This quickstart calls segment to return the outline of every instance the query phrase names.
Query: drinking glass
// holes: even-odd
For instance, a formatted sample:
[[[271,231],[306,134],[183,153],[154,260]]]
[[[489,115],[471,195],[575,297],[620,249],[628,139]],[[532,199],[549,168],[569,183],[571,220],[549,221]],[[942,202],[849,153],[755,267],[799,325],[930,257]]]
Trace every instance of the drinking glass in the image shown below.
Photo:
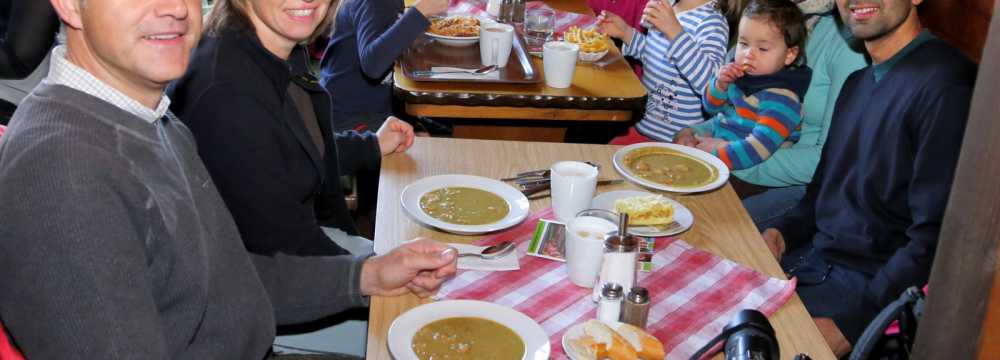
[[[541,9],[531,9],[526,11],[524,26],[525,41],[529,52],[540,52],[544,43],[548,41],[553,34],[555,22],[555,14],[553,10],[543,8]]]

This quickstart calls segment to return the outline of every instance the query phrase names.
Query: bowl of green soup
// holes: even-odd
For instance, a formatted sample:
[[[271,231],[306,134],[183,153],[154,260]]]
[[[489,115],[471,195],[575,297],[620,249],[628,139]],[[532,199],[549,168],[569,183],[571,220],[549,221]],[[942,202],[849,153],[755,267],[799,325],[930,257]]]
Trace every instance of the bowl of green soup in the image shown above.
[[[548,337],[540,326],[533,320],[520,312],[504,306],[488,302],[469,300],[446,300],[422,305],[414,308],[396,318],[390,327],[388,335],[388,347],[394,358],[427,360],[432,359],[521,360],[548,359],[551,351]]]

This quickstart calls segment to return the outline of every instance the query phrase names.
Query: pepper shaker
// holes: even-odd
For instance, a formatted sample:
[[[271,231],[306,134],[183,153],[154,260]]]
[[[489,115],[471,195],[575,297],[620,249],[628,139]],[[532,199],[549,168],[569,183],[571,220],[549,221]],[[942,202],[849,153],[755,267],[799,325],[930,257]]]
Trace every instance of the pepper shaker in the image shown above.
[[[624,301],[621,317],[621,321],[644,329],[646,326],[649,308],[649,294],[647,288],[636,286],[631,289]]]
[[[525,16],[526,0],[513,0],[513,4],[511,10],[511,22],[514,24],[523,24],[525,20]]]
[[[497,18],[497,22],[504,23],[510,23],[512,19],[512,12],[514,0],[501,0],[498,14]]]
[[[622,300],[622,286],[616,283],[605,283],[602,287],[600,300],[598,306],[597,317],[598,319],[607,323],[611,323],[618,320],[621,312]]]

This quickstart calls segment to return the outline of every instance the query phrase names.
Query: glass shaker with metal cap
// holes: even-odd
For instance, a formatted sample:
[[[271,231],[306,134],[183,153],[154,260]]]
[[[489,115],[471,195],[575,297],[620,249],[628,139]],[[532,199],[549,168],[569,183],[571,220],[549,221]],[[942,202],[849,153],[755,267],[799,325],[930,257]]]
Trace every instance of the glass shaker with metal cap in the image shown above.
[[[605,283],[601,288],[601,296],[598,304],[597,317],[598,319],[607,323],[611,323],[619,320],[621,311],[623,291],[621,285],[614,283]]]
[[[628,293],[635,283],[636,275],[639,238],[628,234],[627,222],[628,214],[622,213],[619,218],[619,230],[617,234],[606,235],[604,243],[604,252],[598,285],[610,282],[621,284],[624,293]],[[599,298],[595,286],[594,301]]]

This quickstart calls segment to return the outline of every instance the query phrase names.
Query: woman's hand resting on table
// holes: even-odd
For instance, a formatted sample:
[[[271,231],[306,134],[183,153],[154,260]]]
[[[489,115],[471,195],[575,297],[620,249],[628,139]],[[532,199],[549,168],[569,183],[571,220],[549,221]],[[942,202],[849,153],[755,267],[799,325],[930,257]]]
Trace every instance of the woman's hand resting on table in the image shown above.
[[[360,281],[360,289],[363,295],[398,296],[411,292],[420,297],[426,297],[434,294],[443,282],[448,278],[454,275],[457,269],[457,253],[455,249],[429,239],[418,238],[403,244],[386,254],[369,258],[362,266]]]
[[[404,152],[413,144],[414,138],[414,131],[411,125],[393,116],[389,116],[376,133],[382,156],[397,152]]]

